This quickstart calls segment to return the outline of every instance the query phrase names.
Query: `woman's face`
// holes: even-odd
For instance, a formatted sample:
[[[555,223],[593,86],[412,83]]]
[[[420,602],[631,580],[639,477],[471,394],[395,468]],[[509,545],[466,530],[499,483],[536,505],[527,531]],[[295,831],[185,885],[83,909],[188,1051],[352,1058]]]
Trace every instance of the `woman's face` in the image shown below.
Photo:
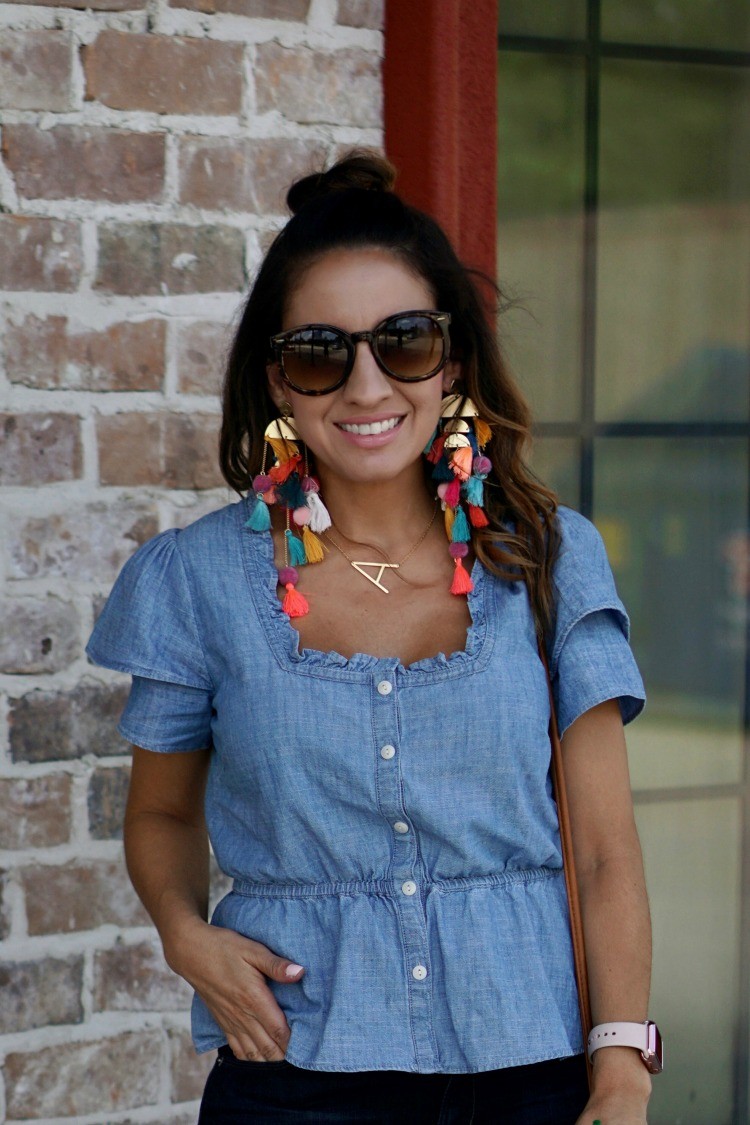
[[[451,362],[433,378],[411,384],[392,379],[379,369],[367,342],[357,343],[354,367],[343,387],[323,396],[308,396],[297,393],[285,383],[276,363],[268,368],[270,392],[278,407],[286,400],[291,404],[297,432],[315,456],[317,467],[346,480],[361,483],[393,480],[416,465],[438,421],[443,394],[460,375],[457,363]],[[288,299],[281,330],[314,323],[332,325],[350,333],[369,330],[390,315],[409,310],[435,310],[435,298],[428,284],[388,251],[376,249],[332,250],[307,269]],[[349,427],[373,423],[394,423],[394,427],[375,434],[356,433]]]

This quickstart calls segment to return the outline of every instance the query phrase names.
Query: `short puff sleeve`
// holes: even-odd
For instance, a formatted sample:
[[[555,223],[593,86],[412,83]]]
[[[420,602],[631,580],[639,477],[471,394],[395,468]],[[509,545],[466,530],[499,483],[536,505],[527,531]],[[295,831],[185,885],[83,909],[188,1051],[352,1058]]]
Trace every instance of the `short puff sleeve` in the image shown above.
[[[212,709],[212,687],[194,613],[188,578],[178,545],[179,530],[170,530],[155,537],[138,550],[124,566],[101,613],[85,651],[93,662],[131,675],[133,679],[130,696],[117,730],[133,744],[157,751],[193,750],[209,746]]]
[[[562,507],[557,511],[561,542],[554,570],[556,598],[556,621],[549,649],[551,675],[560,735],[583,713],[598,704],[613,698],[618,700],[623,722],[628,723],[642,711],[645,700],[644,686],[629,643],[629,619],[617,592],[602,538],[592,523],[573,510]]]

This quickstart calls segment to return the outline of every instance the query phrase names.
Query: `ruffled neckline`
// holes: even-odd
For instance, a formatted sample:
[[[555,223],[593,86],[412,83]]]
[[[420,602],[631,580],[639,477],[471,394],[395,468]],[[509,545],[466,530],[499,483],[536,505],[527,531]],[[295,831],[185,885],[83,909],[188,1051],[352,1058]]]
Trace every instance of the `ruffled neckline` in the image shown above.
[[[471,622],[467,630],[465,648],[446,655],[443,651],[404,666],[397,657],[381,657],[357,651],[349,658],[335,650],[324,651],[312,648],[302,648],[300,635],[284,612],[277,594],[278,577],[274,559],[274,542],[270,531],[256,532],[243,526],[253,507],[252,498],[247,498],[238,505],[240,529],[249,548],[242,555],[253,564],[247,573],[258,616],[277,657],[292,664],[301,671],[349,675],[372,674],[375,669],[396,671],[405,676],[440,678],[473,670],[480,663],[480,657],[489,656],[485,600],[487,573],[479,559],[475,558],[471,572],[473,589],[467,596]]]

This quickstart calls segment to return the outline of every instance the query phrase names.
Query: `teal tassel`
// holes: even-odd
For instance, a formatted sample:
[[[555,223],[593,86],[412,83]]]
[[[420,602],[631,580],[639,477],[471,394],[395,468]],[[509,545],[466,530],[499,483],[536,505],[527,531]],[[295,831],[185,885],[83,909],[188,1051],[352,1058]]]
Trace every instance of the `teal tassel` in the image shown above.
[[[294,471],[286,481],[276,486],[275,491],[277,498],[287,507],[293,509],[305,506],[306,502],[306,494],[302,487],[300,478],[298,474]]]
[[[464,489],[466,498],[470,504],[480,507],[483,507],[484,497],[484,491],[483,482],[478,476],[471,476],[465,483]]]
[[[270,512],[268,506],[263,500],[256,496],[256,501],[252,512],[248,520],[246,521],[245,526],[256,532],[262,532],[270,530],[271,526]]]
[[[290,565],[295,567],[307,564],[307,559],[302,541],[293,535],[292,530],[286,530],[285,533],[288,549]]]
[[[423,451],[423,455],[425,456],[429,453],[434,442],[439,433],[439,427],[436,427],[431,436],[426,446]]]
[[[471,531],[463,508],[459,505],[456,510],[451,532],[451,536],[452,542],[468,542],[471,538]]]

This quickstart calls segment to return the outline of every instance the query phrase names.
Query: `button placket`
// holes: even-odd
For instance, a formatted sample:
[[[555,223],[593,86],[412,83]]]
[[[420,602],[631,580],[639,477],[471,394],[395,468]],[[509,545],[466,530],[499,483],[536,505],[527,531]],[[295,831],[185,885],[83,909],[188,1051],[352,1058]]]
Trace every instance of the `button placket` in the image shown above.
[[[416,834],[408,820],[408,813],[402,802],[401,756],[399,741],[398,701],[401,685],[398,670],[382,667],[375,670],[373,681],[373,713],[376,744],[376,778],[379,810],[384,818],[384,828],[390,833],[392,894],[399,917],[407,985],[410,995],[409,1001],[411,1032],[419,1065],[429,1068],[436,1065],[438,1061],[432,1010],[432,989],[429,979],[429,956],[425,910],[422,893]]]

